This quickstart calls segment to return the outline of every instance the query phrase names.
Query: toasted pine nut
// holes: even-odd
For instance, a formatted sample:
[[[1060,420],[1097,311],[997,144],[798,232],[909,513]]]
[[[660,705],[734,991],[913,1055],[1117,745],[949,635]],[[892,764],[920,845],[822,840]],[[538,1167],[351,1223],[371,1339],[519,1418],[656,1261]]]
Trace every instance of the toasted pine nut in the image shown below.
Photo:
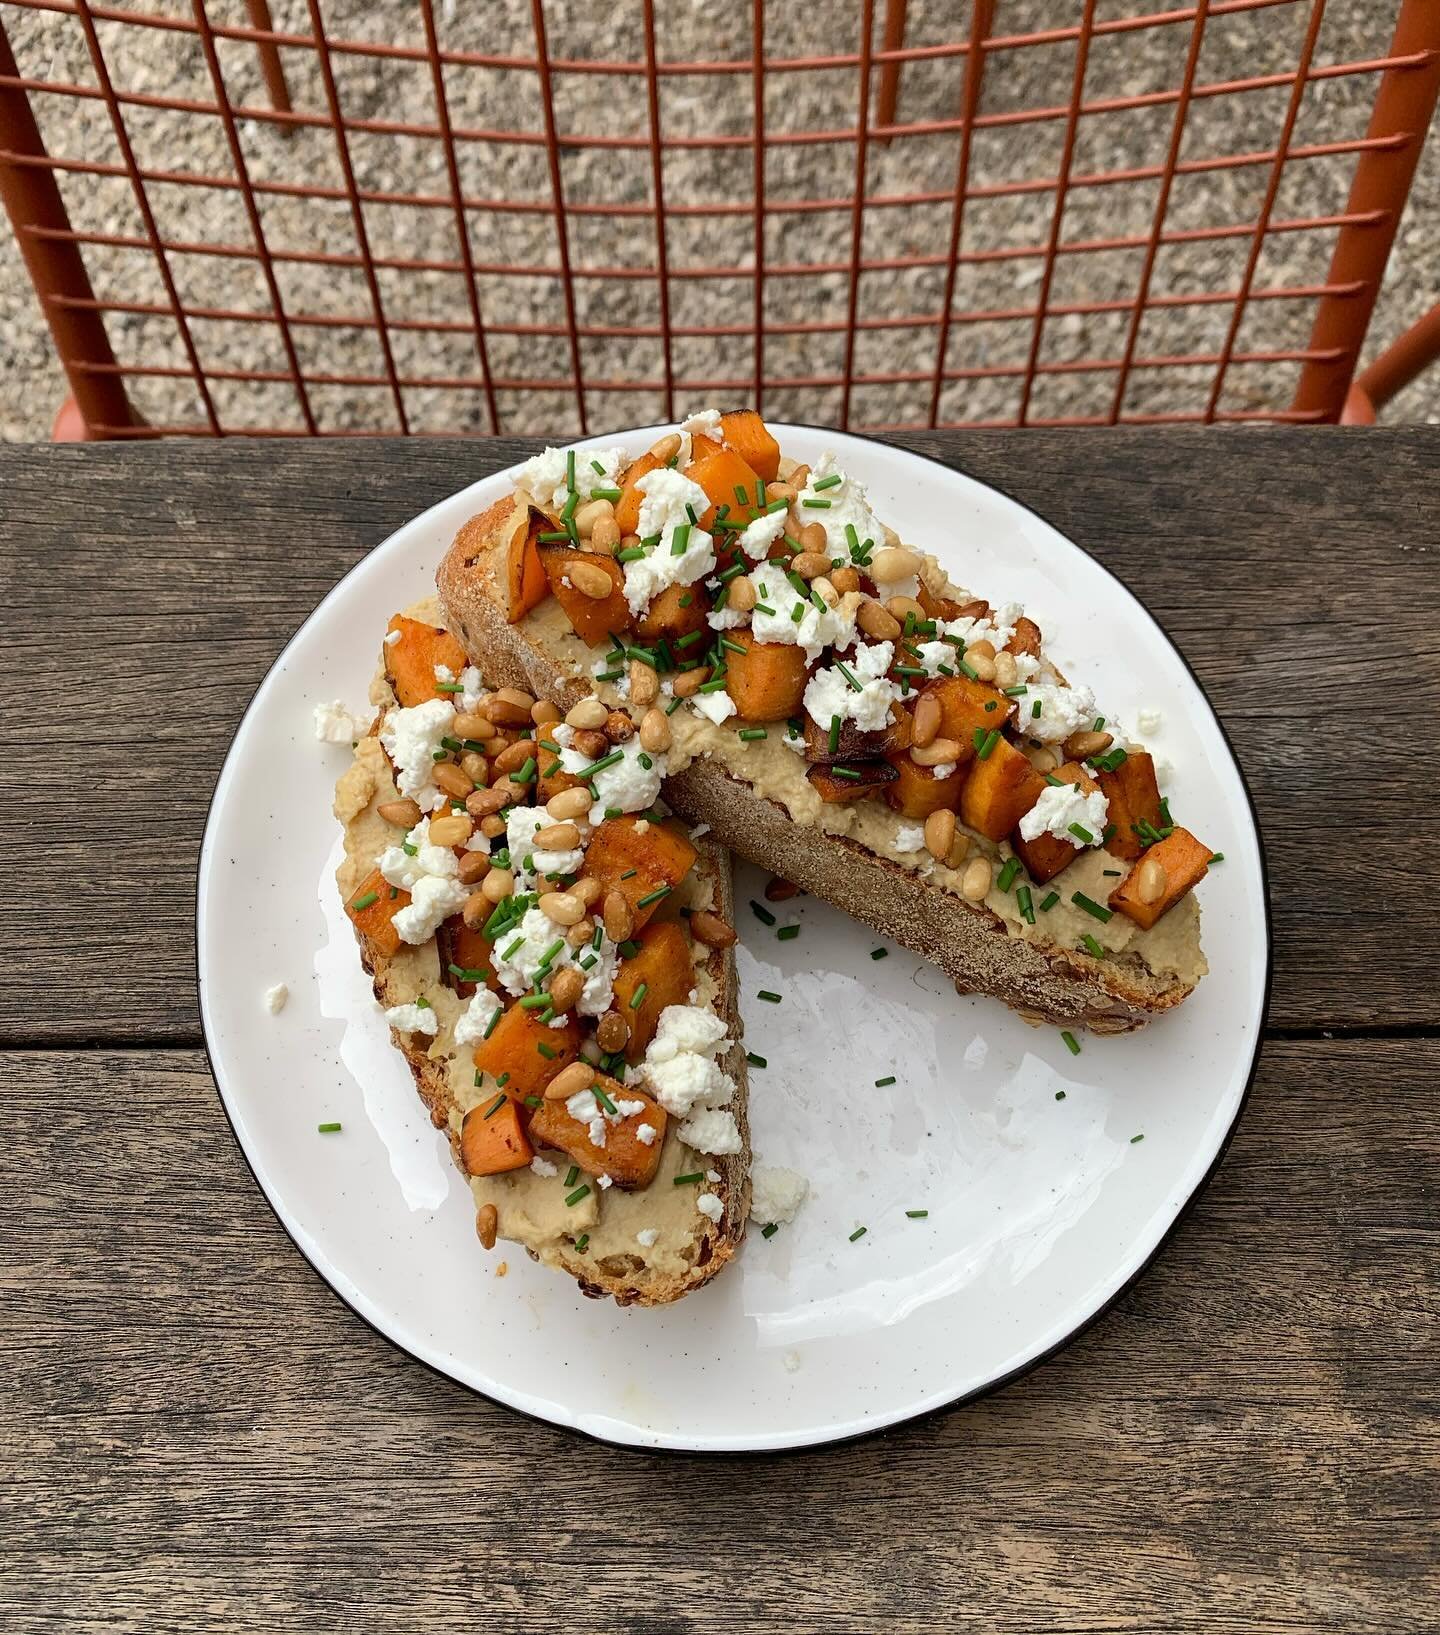
[[[800,577],[808,581],[828,572],[831,558],[821,552],[806,550],[793,557],[790,566]]]
[[[782,499],[789,503],[794,501],[798,496],[798,491],[791,482],[784,480],[775,480],[765,485],[765,497],[768,505]]]
[[[704,682],[707,674],[707,668],[703,666],[678,673],[672,681],[673,695],[684,698],[692,696]]]
[[[961,881],[961,893],[967,899],[974,902],[982,901],[990,890],[992,879],[992,867],[988,859],[977,856],[967,867]]]
[[[1043,773],[1053,772],[1061,763],[1061,755],[1055,750],[1047,746],[1027,751],[1028,757],[1036,771]]]
[[[616,588],[614,576],[594,563],[577,560],[571,562],[565,573],[573,587],[591,600],[602,600],[610,596]]]
[[[766,900],[770,902],[788,901],[801,894],[800,888],[792,882],[780,877],[772,877],[766,884],[763,894]]]
[[[468,897],[462,907],[462,917],[466,926],[474,931],[483,927],[493,913],[497,899],[493,900],[486,895],[483,886]]]
[[[623,710],[612,710],[607,716],[604,732],[606,738],[611,745],[627,742],[635,735],[635,724]]]
[[[878,584],[891,583],[916,575],[921,565],[921,559],[918,554],[904,547],[886,546],[874,552],[871,560],[870,577]]]
[[[737,937],[736,931],[718,915],[709,911],[697,911],[690,916],[690,929],[695,940],[705,946],[720,949],[727,948],[735,944]]]
[[[1104,752],[1113,743],[1113,736],[1108,732],[1085,730],[1071,734],[1064,742],[1063,748],[1068,756],[1076,760],[1083,760]]]
[[[584,817],[593,804],[593,797],[588,789],[583,786],[576,786],[564,790],[552,797],[546,804],[546,814],[558,823]]]
[[[910,758],[917,766],[932,767],[959,761],[962,752],[960,744],[951,739],[937,736],[925,745],[911,745]]]
[[[983,638],[967,646],[965,652],[966,659],[973,663],[974,659],[981,656],[993,660],[996,655],[996,650],[992,642]]]
[[[505,833],[507,829],[506,819],[498,814],[492,814],[481,819],[479,825],[481,834],[492,840]]]
[[[932,743],[938,734],[941,723],[942,713],[938,699],[933,694],[923,693],[916,703],[912,720],[912,744],[922,748]]]
[[[440,762],[435,765],[432,772],[433,781],[444,793],[463,799],[473,793],[474,783],[457,765],[447,762]]]
[[[805,464],[800,464],[793,467],[784,479],[799,493],[809,486],[811,474],[811,468]]]
[[[996,676],[995,659],[982,653],[976,653],[972,647],[966,650],[965,660],[975,672],[978,679],[987,682],[993,681]]]
[[[995,655],[995,683],[1003,689],[1015,686],[1018,682],[1018,672],[1015,656],[1006,650]]]
[[[930,813],[924,823],[924,835],[926,847],[934,858],[942,861],[946,859],[955,837],[956,823],[954,811],[941,807]]]
[[[879,640],[892,640],[900,635],[902,627],[901,622],[890,613],[878,601],[867,599],[861,603],[857,613],[857,623],[865,633]]]
[[[643,749],[653,754],[663,753],[671,747],[672,735],[670,723],[664,711],[658,708],[653,707],[648,709],[641,722],[639,732],[640,742]]]
[[[459,861],[457,874],[461,884],[476,885],[490,871],[491,865],[488,853],[476,850],[465,852]]]
[[[634,914],[628,899],[616,888],[611,888],[604,897],[603,918],[606,936],[616,943],[629,939],[634,929]]]
[[[608,710],[607,706],[599,699],[591,697],[580,700],[570,709],[565,718],[567,724],[578,729],[594,729],[603,726]]]
[[[810,583],[812,591],[830,608],[836,607],[840,599],[839,594],[828,577],[823,575],[815,577]]]
[[[566,821],[540,828],[534,835],[533,844],[535,848],[546,851],[567,851],[575,849],[579,843],[579,831],[575,823]]]
[[[555,1075],[544,1088],[544,1100],[566,1100],[571,1096],[591,1088],[596,1081],[595,1067],[586,1062],[572,1062]]]
[[[569,926],[574,924],[583,916],[584,906],[577,898],[566,892],[547,892],[539,898],[538,906],[545,915],[558,925]]]
[[[389,823],[408,830],[416,826],[423,816],[417,803],[411,799],[398,799],[382,802],[377,807],[377,812],[380,817]]]
[[[509,785],[507,781],[487,789],[476,789],[465,799],[466,809],[473,818],[482,819],[498,812],[501,807],[506,804]]]
[[[574,896],[588,908],[598,899],[604,888],[599,880],[591,876],[582,876],[567,888],[568,893]]]
[[[514,886],[514,875],[510,869],[493,867],[485,877],[481,886],[481,894],[493,905],[512,895]]]
[[[453,729],[456,737],[463,739],[484,741],[495,737],[497,730],[496,724],[482,714],[465,712],[456,715],[453,722]]]
[[[590,535],[589,542],[593,551],[613,555],[619,544],[620,534],[618,525],[613,515],[597,518]]]
[[[613,521],[614,511],[612,501],[604,498],[593,498],[578,506],[574,514],[574,520],[577,533],[583,538],[590,537],[597,522],[604,516],[609,516]]]
[[[498,1212],[494,1203],[487,1203],[481,1206],[477,1214],[476,1225],[477,1235],[483,1247],[487,1250],[493,1249],[497,1240],[498,1226]]]
[[[970,848],[970,837],[962,831],[957,830],[944,859],[946,866],[952,869],[957,869],[968,853]]]
[[[613,1010],[608,1012],[600,1019],[597,1029],[597,1038],[600,1045],[608,1054],[624,1049],[629,1039],[629,1027],[625,1018],[619,1013]]]
[[[883,604],[893,617],[903,622],[908,612],[913,614],[917,620],[922,621],[926,618],[925,611],[917,599],[903,596],[892,596]]]
[[[442,817],[432,817],[429,829],[430,840],[434,845],[451,848],[462,845],[469,840],[473,832],[473,819],[466,813],[453,813]]]
[[[831,572],[830,577],[832,584],[842,595],[859,591],[861,584],[860,574],[855,567],[845,566]]]
[[[578,1003],[585,983],[584,974],[574,966],[566,966],[555,973],[550,980],[547,990],[558,1014],[568,1012]]]
[[[461,756],[459,763],[462,771],[478,786],[484,785],[489,781],[490,765],[485,756],[477,751],[466,751]]]
[[[638,707],[644,707],[654,702],[659,693],[660,683],[655,669],[639,660],[631,660],[628,671],[630,686],[630,700]]]
[[[578,753],[583,754],[593,759],[601,758],[609,752],[610,744],[604,732],[585,729],[575,729],[570,747]]]
[[[558,722],[561,718],[561,713],[557,706],[547,700],[539,700],[531,708],[531,719],[537,725],[546,725]]]
[[[649,450],[650,456],[663,465],[678,454],[681,446],[681,438],[678,432],[660,438]]]
[[[1159,859],[1151,857],[1143,860],[1139,868],[1137,879],[1137,894],[1142,902],[1148,905],[1159,901],[1164,894],[1168,884],[1166,871]]]
[[[521,738],[504,749],[492,762],[494,775],[507,774],[522,767],[526,761],[534,758],[536,747],[534,741],[528,738]]]
[[[632,533],[623,534],[618,542],[618,548],[627,550],[632,549],[639,545],[639,535]]]
[[[740,612],[747,612],[753,609],[758,599],[757,591],[753,580],[747,575],[742,574],[730,582],[729,593],[726,606]]]
[[[828,547],[828,542],[824,526],[820,522],[808,521],[802,518],[797,537],[803,552],[812,552],[825,553]]]
[[[519,688],[503,687],[495,693],[493,702],[505,704],[524,712],[524,718],[528,723],[529,713],[535,702],[534,695]]]
[[[592,940],[595,927],[593,921],[587,916],[576,922],[566,933],[565,938],[567,945],[573,949],[579,949]]]

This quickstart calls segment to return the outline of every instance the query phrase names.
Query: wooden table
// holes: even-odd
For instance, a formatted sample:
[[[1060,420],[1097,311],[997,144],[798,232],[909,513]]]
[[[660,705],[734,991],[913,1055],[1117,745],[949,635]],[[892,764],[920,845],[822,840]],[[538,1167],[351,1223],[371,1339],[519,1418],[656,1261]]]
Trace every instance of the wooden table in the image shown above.
[[[514,1416],[433,1375],[372,1332],[315,1278],[260,1196],[221,1114],[201,1047],[192,970],[193,872],[207,801],[235,722],[283,641],[335,580],[394,527],[459,486],[530,451],[520,442],[224,443],[0,449],[0,521],[8,594],[3,839],[8,888],[0,1010],[5,1220],[0,1625],[5,1631],[646,1631],[1400,1631],[1434,1629],[1440,1600],[1440,1280],[1437,1276],[1440,1038],[1434,862],[1440,659],[1440,431],[1422,430],[952,434],[907,439],[1026,500],[1119,573],[1150,604],[1197,670],[1233,738],[1258,803],[1270,863],[1277,944],[1273,1002],[1260,1073],[1243,1124],[1216,1179],[1139,1284],[1070,1349],[996,1396],[857,1445],[790,1457],[726,1461],[616,1453]]]

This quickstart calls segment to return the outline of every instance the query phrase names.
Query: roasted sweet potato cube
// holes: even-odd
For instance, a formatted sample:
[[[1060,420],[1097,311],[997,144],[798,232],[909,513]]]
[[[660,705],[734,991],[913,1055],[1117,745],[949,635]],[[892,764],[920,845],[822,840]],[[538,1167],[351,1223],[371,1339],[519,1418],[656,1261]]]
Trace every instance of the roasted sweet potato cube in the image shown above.
[[[985,759],[975,758],[972,762],[961,793],[960,816],[966,825],[996,842],[1006,837],[1035,802],[1046,786],[1044,780],[1021,751],[1001,737]]]
[[[620,962],[614,982],[615,1008],[625,1019],[632,1031],[625,1055],[630,1062],[639,1061],[655,1033],[661,1013],[667,1006],[686,1004],[696,978],[688,939],[676,920],[666,920],[647,925],[634,940],[640,945],[636,953]]]
[[[412,900],[408,891],[390,886],[377,867],[361,884],[346,904],[346,910],[358,934],[370,944],[375,953],[391,958],[399,950],[401,939],[393,924],[394,916]]]
[[[939,703],[941,714],[940,736],[956,741],[960,748],[960,765],[968,761],[974,753],[974,736],[977,729],[987,732],[1004,727],[1015,711],[1016,703],[1002,692],[983,682],[959,675],[951,677],[940,677],[925,684],[921,696],[930,695]]]
[[[546,730],[537,733],[537,767],[536,804],[543,805],[564,790],[580,785],[584,781],[574,774],[565,771],[560,757],[553,750],[545,748],[545,743],[555,743]]]
[[[462,998],[469,999],[479,986],[485,986],[498,993],[501,987],[492,969],[492,944],[481,929],[468,927],[458,913],[444,921],[437,932],[437,942],[443,980]],[[469,976],[457,976],[456,971],[485,973],[479,980]]]
[[[1157,830],[1164,826],[1160,796],[1152,756],[1146,751],[1131,751],[1114,771],[1100,771],[1099,784],[1108,801],[1109,823],[1114,824],[1114,832],[1106,843],[1106,849],[1114,856],[1129,861],[1137,860],[1146,848],[1137,828],[1143,821]]]
[[[1125,879],[1109,896],[1109,906],[1125,915],[1143,929],[1149,929],[1206,875],[1212,851],[1187,830],[1177,826],[1166,838],[1150,846]],[[1143,873],[1153,861],[1164,871],[1163,887],[1157,899],[1148,903],[1142,900],[1140,890]]]
[[[465,1114],[461,1134],[461,1159],[467,1174],[477,1176],[505,1173],[528,1166],[534,1157],[534,1149],[525,1132],[519,1103],[506,1092],[495,1092]]]
[[[667,1116],[663,1108],[640,1089],[623,1086],[612,1078],[596,1073],[595,1084],[614,1106],[641,1100],[644,1110],[626,1114],[617,1121],[607,1118],[604,1146],[591,1142],[588,1123],[575,1119],[561,1100],[546,1101],[533,1114],[528,1131],[533,1142],[563,1152],[588,1175],[608,1175],[615,1186],[627,1191],[643,1188],[654,1179],[662,1152]],[[648,1142],[640,1139],[639,1130],[646,1125],[653,1134]]]
[[[522,1008],[518,998],[502,1013],[492,1033],[474,1048],[475,1067],[497,1079],[508,1073],[505,1088],[516,1095],[541,1094],[551,1078],[580,1055],[581,1031],[572,1017],[559,1029],[539,1021],[536,1010]]]
[[[435,626],[397,614],[388,622],[387,633],[399,632],[399,640],[383,647],[386,676],[401,706],[409,708],[437,697],[450,697],[437,689],[436,665],[446,665],[456,678],[469,661],[460,643],[444,626]]]
[[[778,443],[769,431],[758,413],[752,410],[740,410],[721,414],[720,422],[725,444],[743,458],[759,477],[767,482],[776,480],[781,451]]]
[[[643,496],[638,487],[639,479],[663,464],[648,452],[635,460],[623,473],[620,480],[622,492],[620,500],[615,502],[615,518],[621,534],[633,534],[638,531],[639,511]]]
[[[693,458],[685,473],[704,490],[712,504],[700,518],[700,527],[712,532],[717,509],[721,504],[729,506],[729,516],[742,520],[747,518],[754,503],[755,486],[760,474],[740,455],[727,447],[699,458]],[[738,487],[748,498],[743,503],[736,492]]]
[[[1017,827],[1011,838],[1012,847],[1021,860],[1031,878],[1037,883],[1044,884],[1068,866],[1078,854],[1080,848],[1069,841],[1044,832],[1032,840],[1026,840]],[[1059,781],[1076,785],[1088,793],[1098,788],[1096,780],[1080,762],[1067,762],[1050,775]]]
[[[927,618],[951,621],[961,616],[961,602],[948,598],[937,597],[922,582],[917,598]]]
[[[885,758],[908,747],[911,735],[909,714],[897,708],[888,726],[876,731],[864,731],[848,719],[840,723],[835,749],[830,748],[831,731],[817,723],[805,711],[802,721],[806,761],[812,764],[849,764]]]
[[[553,525],[536,507],[528,507],[523,521],[517,516],[512,528],[507,555],[508,622],[516,623],[549,595],[549,583],[539,552],[538,537],[541,532],[553,531]]]
[[[631,612],[624,593],[624,569],[610,556],[600,552],[585,552],[557,542],[537,546],[550,590],[565,612],[578,636],[590,646],[602,645],[611,633],[627,629]],[[575,586],[570,573],[577,563],[582,564],[584,573],[602,572],[612,581],[608,596],[596,599]]]
[[[611,888],[617,889],[631,905],[637,929],[646,925],[663,902],[677,889],[697,859],[696,849],[678,822],[651,824],[629,814],[600,822],[586,850],[583,876],[597,880],[603,889],[599,904]]]
[[[1013,635],[1007,643],[1005,650],[1015,655],[1025,654],[1038,658],[1041,652],[1042,634],[1038,625],[1027,617],[1021,616],[1016,622]]]
[[[887,787],[895,781],[897,774],[895,767],[885,760],[873,760],[844,766],[814,765],[807,767],[806,778],[826,804],[839,804],[867,797]]]
[[[707,630],[706,617],[711,604],[701,583],[668,586],[651,602],[634,628],[639,645],[650,647],[662,640],[667,640],[672,644],[694,632]],[[705,643],[690,645],[703,652]]]
[[[901,815],[920,822],[940,808],[953,808],[957,805],[966,774],[963,765],[957,764],[956,770],[944,777],[937,777],[933,768],[919,766],[911,758],[907,750],[886,757],[896,772],[896,780],[885,787],[885,800]]]
[[[792,644],[756,642],[748,629],[742,627],[725,633],[727,640],[745,651],[726,650],[726,688],[742,721],[760,723],[785,720],[800,713],[809,672],[804,650]]]

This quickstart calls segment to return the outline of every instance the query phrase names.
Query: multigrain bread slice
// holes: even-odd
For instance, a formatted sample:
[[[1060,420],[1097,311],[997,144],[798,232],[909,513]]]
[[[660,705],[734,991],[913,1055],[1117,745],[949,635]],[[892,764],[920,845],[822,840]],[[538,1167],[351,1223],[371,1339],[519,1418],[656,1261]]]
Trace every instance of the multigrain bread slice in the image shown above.
[[[1012,934],[1003,918],[987,905],[972,903],[847,837],[793,822],[788,812],[714,761],[698,759],[667,777],[664,796],[674,811],[693,821],[708,823],[713,836],[735,852],[832,904],[934,963],[963,991],[994,995],[1030,1021],[1114,1034],[1137,1029],[1183,1000],[1195,984],[1180,974],[1153,970],[1140,959],[1095,958],[1081,949]],[[525,506],[511,495],[463,525],[439,569],[437,581],[443,613],[452,631],[495,684],[520,686],[566,709],[596,690],[590,666],[573,639],[561,642],[532,615],[511,624],[505,569],[512,534],[525,522]]]
[[[471,1177],[462,1159],[461,1136],[465,1116],[494,1091],[476,1085],[470,1049],[455,1044],[452,1032],[465,1004],[445,981],[436,938],[388,953],[356,926],[360,957],[381,1007],[408,1006],[423,998],[440,1020],[436,1037],[391,1029],[434,1125],[446,1133],[457,1166],[466,1177],[478,1215],[488,1203],[497,1210],[499,1235],[522,1243],[533,1257],[574,1276],[585,1294],[643,1306],[667,1304],[704,1285],[734,1256],[744,1235],[751,1194],[746,1070],[733,950],[693,945],[697,989],[724,1024],[729,1042],[717,1060],[736,1085],[730,1105],[741,1137],[740,1151],[725,1155],[695,1154],[678,1136],[678,1118],[667,1123],[659,1172],[648,1188],[626,1194],[614,1188],[585,1205],[600,1217],[582,1247],[575,1232],[546,1234],[537,1242],[535,1199],[543,1185],[528,1169],[509,1175]],[[345,855],[336,882],[347,905],[374,868],[386,825],[377,808],[398,798],[392,767],[380,742],[378,717],[336,789],[335,813],[345,830]],[[734,920],[729,855],[704,834],[693,840],[698,856],[685,887],[687,907],[711,909],[728,923]],[[697,1172],[707,1177],[702,1186],[723,1206],[718,1221],[695,1210],[696,1185],[675,1186],[674,1175]],[[656,1245],[641,1245],[634,1228],[660,1228]],[[375,701],[383,706],[395,703],[382,680]],[[550,1178],[543,1187],[558,1188],[562,1182]]]

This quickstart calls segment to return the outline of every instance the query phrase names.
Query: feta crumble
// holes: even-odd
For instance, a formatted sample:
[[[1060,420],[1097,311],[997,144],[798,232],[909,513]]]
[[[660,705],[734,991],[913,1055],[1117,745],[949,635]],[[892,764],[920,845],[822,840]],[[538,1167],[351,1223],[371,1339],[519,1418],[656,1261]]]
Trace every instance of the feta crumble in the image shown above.
[[[378,865],[382,876],[390,886],[410,892],[412,902],[395,913],[392,922],[401,939],[412,944],[420,944],[432,937],[441,922],[461,909],[470,891],[457,880],[458,864],[453,849],[434,845],[429,840],[429,820],[427,816],[407,834],[403,845],[391,845],[381,854]]]
[[[713,693],[705,694],[696,693],[691,699],[692,708],[715,724],[720,725],[731,716],[737,714],[737,707],[726,689],[722,688]]]
[[[853,525],[858,540],[862,543],[869,538],[877,547],[884,545],[886,538],[884,527],[869,506],[864,485],[838,469],[834,451],[826,451],[812,469],[808,483],[798,497],[798,509],[807,522],[818,522],[825,530],[829,556],[851,560],[846,524]],[[839,484],[818,491],[815,483],[838,473],[842,479]],[[818,508],[807,508],[804,503],[808,499],[827,501],[828,505]]]
[[[713,1194],[703,1194],[696,1199],[696,1208],[710,1220],[717,1224],[721,1221],[724,1211],[723,1201],[717,1196]]]
[[[557,511],[564,507],[570,497],[567,483],[568,449],[548,447],[518,468],[513,479],[517,487],[525,489],[544,507]],[[575,490],[583,500],[591,497],[596,488],[618,487],[618,473],[630,462],[627,452],[619,447],[602,449],[575,449]],[[597,472],[592,462],[598,462],[602,469]]]
[[[467,1008],[457,1020],[454,1030],[454,1041],[459,1046],[476,1045],[483,1041],[494,1019],[504,1007],[496,994],[487,988],[481,986],[471,998]]]
[[[636,1233],[636,1240],[641,1246],[646,1248],[653,1247],[658,1240],[659,1232],[657,1228],[645,1228]]]
[[[588,781],[599,810],[613,809],[623,812],[646,810],[655,803],[668,767],[666,755],[645,752],[637,735],[608,751],[602,760],[618,750],[621,758]],[[554,728],[553,741],[561,747],[561,764],[566,773],[579,774],[594,763],[590,757],[573,748],[574,729],[563,723]]]
[[[265,992],[263,998],[264,1007],[270,1014],[275,1015],[284,1009],[289,997],[289,990],[287,985],[282,982],[271,985]]]
[[[711,535],[690,522],[689,509],[698,517],[711,507],[705,491],[679,471],[664,467],[648,472],[636,484],[642,496],[637,530],[642,541],[658,535],[658,542],[642,557],[624,564],[626,598],[632,614],[639,617],[656,594],[672,585],[693,583],[713,570],[716,562]],[[672,549],[676,528],[684,525],[690,530],[679,555]]]
[[[913,853],[923,850],[925,846],[924,828],[919,825],[902,824],[897,828],[893,841],[894,850],[904,853]]]
[[[817,670],[807,685],[804,696],[805,709],[817,725],[828,729],[834,717],[852,721],[863,731],[882,731],[889,722],[891,705],[900,699],[900,688],[886,676],[894,657],[894,645],[888,641],[875,644],[858,646],[846,666],[861,686],[857,692],[837,665]]]
[[[688,1118],[696,1108],[720,1107],[729,1101],[735,1090],[735,1083],[713,1058],[718,1050],[728,1045],[724,1022],[712,1012],[700,1006],[667,1006],[662,1012],[655,1036],[647,1049],[641,1071],[655,1097],[665,1111],[679,1118]]]
[[[792,1221],[809,1194],[809,1181],[797,1171],[782,1167],[757,1166],[752,1171],[752,1191],[751,1218],[761,1225],[787,1223]]]
[[[739,1152],[743,1144],[735,1117],[729,1110],[701,1108],[679,1126],[679,1136],[685,1143],[698,1152],[717,1155],[725,1155]]]
[[[313,709],[314,734],[316,739],[326,743],[351,745],[364,736],[364,723],[348,711],[340,700],[318,704]]]
[[[1031,842],[1044,833],[1080,846],[1099,844],[1107,821],[1108,803],[1106,796],[1098,789],[1088,793],[1073,784],[1046,785],[1034,806],[1020,818],[1019,829],[1022,838]],[[1071,832],[1071,824],[1077,824],[1093,836],[1088,843]]]
[[[1094,694],[1084,685],[1061,686],[1053,684],[1032,682],[1021,703],[1030,707],[1019,717],[1018,726],[1032,739],[1045,743],[1060,743],[1075,732],[1088,728],[1097,714]],[[1039,716],[1034,715],[1034,705],[1038,702],[1041,707]]]
[[[431,1006],[413,1003],[391,1007],[385,1011],[386,1021],[397,1031],[435,1036],[439,1028],[439,1017]]]
[[[584,862],[584,845],[589,836],[589,825],[582,820],[576,825],[582,832],[580,845],[575,848],[552,850],[535,849],[534,840],[540,829],[553,826],[555,821],[544,807],[512,807],[507,813],[506,841],[515,877],[515,891],[519,893],[550,890],[561,876],[578,874]]]
[[[809,595],[802,599],[785,575],[783,568],[774,562],[758,565],[751,575],[757,594],[757,604],[751,615],[751,630],[756,641],[799,645],[813,662],[826,647],[847,648],[855,642],[855,617],[862,598],[858,592],[845,593],[834,607],[817,607]],[[801,615],[798,620],[793,616],[798,606]]]
[[[1163,723],[1162,712],[1157,709],[1141,709],[1137,715],[1137,730],[1143,733],[1152,734],[1161,730]]]
[[[542,1178],[553,1178],[559,1174],[558,1165],[538,1155],[532,1159],[529,1167],[533,1173]]]
[[[397,786],[400,794],[415,800],[423,812],[433,811],[443,803],[443,795],[433,781],[434,755],[442,748],[441,739],[450,734],[455,714],[454,706],[445,699],[431,699],[409,708],[395,708],[387,714],[381,728],[381,742],[397,771]]]
[[[751,561],[758,561],[766,556],[771,546],[784,533],[788,523],[788,509],[763,513],[748,524],[738,537],[739,547]]]

